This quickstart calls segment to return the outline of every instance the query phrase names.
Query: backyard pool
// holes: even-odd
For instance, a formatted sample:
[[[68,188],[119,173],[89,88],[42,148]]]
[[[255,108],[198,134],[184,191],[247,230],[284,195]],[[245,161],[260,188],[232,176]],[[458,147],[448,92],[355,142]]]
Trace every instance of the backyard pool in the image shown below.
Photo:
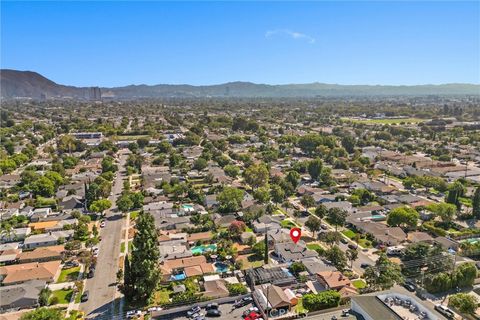
[[[171,278],[173,281],[181,281],[186,279],[186,277],[185,273],[178,273],[180,274],[172,275]]]
[[[191,250],[192,254],[203,254],[204,252],[211,251],[216,251],[217,246],[215,245],[217,244],[212,244],[208,245],[204,245],[192,247]]]
[[[229,270],[229,266],[227,264],[220,262],[216,262],[214,265],[217,272],[219,273],[223,273],[228,271]]]

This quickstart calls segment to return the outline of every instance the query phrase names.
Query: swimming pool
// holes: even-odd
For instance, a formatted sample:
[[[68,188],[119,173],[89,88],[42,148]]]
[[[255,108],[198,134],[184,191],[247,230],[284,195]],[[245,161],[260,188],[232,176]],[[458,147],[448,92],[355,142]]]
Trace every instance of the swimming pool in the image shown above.
[[[204,252],[211,251],[216,251],[217,245],[215,244],[212,244],[208,245],[204,245],[192,247],[190,250],[191,250],[192,254],[203,254]]]
[[[171,278],[173,281],[181,281],[186,279],[186,277],[185,273],[181,273],[180,274],[172,275]]]
[[[220,262],[216,262],[214,265],[217,272],[219,273],[223,273],[228,271],[229,270],[229,266],[227,264]]]
[[[193,209],[193,205],[187,204],[182,204],[182,208],[185,209]]]

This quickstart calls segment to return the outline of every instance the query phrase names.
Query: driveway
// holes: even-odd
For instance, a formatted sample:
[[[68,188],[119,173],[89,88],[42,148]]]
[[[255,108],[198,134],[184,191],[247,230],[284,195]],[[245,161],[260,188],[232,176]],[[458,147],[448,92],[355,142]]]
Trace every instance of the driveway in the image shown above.
[[[80,310],[84,311],[87,319],[101,319],[112,318],[114,311],[116,289],[116,273],[118,269],[120,246],[122,238],[122,230],[125,223],[121,212],[116,212],[116,200],[123,188],[123,183],[125,164],[127,155],[120,155],[119,168],[112,189],[112,194],[109,198],[112,202],[112,208],[106,212],[106,226],[100,230],[102,240],[99,244],[99,254],[97,258],[96,271],[94,277],[86,280],[85,290],[89,290],[89,301],[80,304]]]

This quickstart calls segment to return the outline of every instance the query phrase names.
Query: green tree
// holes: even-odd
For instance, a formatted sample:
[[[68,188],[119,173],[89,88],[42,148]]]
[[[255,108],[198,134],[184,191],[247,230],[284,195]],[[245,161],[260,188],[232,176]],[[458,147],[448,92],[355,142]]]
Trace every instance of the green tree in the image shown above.
[[[443,222],[447,223],[451,223],[456,213],[457,209],[455,205],[448,203],[435,203],[428,206],[428,209],[441,218]]]
[[[346,268],[347,264],[347,258],[344,252],[336,245],[331,248],[325,251],[325,256],[339,271],[343,271]]]
[[[121,212],[127,212],[133,208],[133,202],[130,198],[130,195],[126,194],[124,194],[116,201],[118,208]]]
[[[246,287],[243,284],[239,283],[236,283],[232,284],[227,284],[227,288],[231,296],[234,296],[246,294],[248,291]]]
[[[112,203],[107,199],[100,199],[95,201],[90,204],[90,210],[97,213],[101,213],[108,209],[112,206]]]
[[[193,169],[199,170],[200,171],[206,168],[208,163],[206,159],[200,157],[194,162]]]
[[[57,309],[42,307],[26,313],[21,316],[19,320],[63,320],[63,316],[61,310]]]
[[[323,219],[324,217],[328,215],[328,209],[322,204],[321,204],[317,206],[314,213],[319,219]]]
[[[270,199],[270,194],[268,186],[263,186],[265,187],[260,187],[256,189],[253,193],[253,195],[254,199],[255,199],[261,203],[267,203]]]
[[[301,176],[300,175],[297,171],[293,171],[293,170],[288,172],[285,178],[287,182],[289,182],[293,187],[295,190],[298,186],[300,181]]]
[[[263,257],[265,252],[266,248],[264,241],[258,241],[252,248],[252,252],[259,257]]]
[[[225,174],[233,178],[235,178],[239,175],[240,171],[240,170],[237,166],[233,165],[226,165],[224,168]]]
[[[34,194],[46,197],[50,197],[54,195],[55,191],[55,184],[51,180],[44,176],[42,176],[32,183],[31,187]]]
[[[40,306],[47,306],[49,301],[50,296],[52,292],[51,291],[49,288],[43,288],[40,292],[38,302]]]
[[[353,266],[353,262],[358,259],[358,251],[357,249],[353,249],[349,248],[348,250],[347,248],[346,255],[347,258],[350,262],[350,268],[354,267]]]
[[[468,314],[473,315],[477,309],[479,303],[478,299],[474,296],[470,294],[464,293],[456,293],[458,294],[454,294],[449,297],[449,305],[455,308],[461,312],[465,314]]]
[[[415,209],[407,207],[400,207],[392,210],[388,215],[387,220],[387,224],[390,226],[397,226],[408,227],[412,228],[416,227],[419,217],[419,213]]]
[[[134,302],[146,304],[153,293],[160,279],[160,273],[158,264],[158,260],[160,255],[158,246],[157,233],[153,217],[150,213],[141,211],[136,221],[136,225],[137,231],[133,240],[132,256],[129,268],[129,283],[132,292],[128,291],[127,299]]]
[[[310,195],[306,194],[302,196],[301,200],[300,200],[302,205],[307,208],[313,207],[315,205],[315,201],[314,198]]]
[[[312,232],[313,236],[314,239],[315,237],[315,233],[319,231],[321,226],[321,220],[316,217],[312,215],[311,214],[305,223],[305,227],[306,227]]]
[[[348,135],[344,137],[343,136],[341,143],[343,147],[350,154],[354,152],[355,148],[355,138],[349,135]]]
[[[458,211],[460,211],[461,207],[460,197],[462,197],[465,193],[465,188],[461,182],[457,180],[453,184],[448,187],[448,193],[446,198],[446,202],[452,204],[456,206]]]
[[[478,187],[477,187],[473,197],[472,206],[474,216],[478,219],[480,219],[480,186]]]
[[[346,221],[346,219],[348,215],[347,211],[343,210],[339,208],[332,208],[328,210],[327,217],[329,223],[335,226],[335,231],[337,231],[338,227],[344,225]]]
[[[322,171],[323,166],[323,162],[320,158],[316,158],[316,159],[309,161],[307,170],[312,179],[317,180],[318,180],[319,177]]]
[[[293,275],[298,276],[300,272],[306,271],[306,268],[304,264],[300,261],[294,261],[289,267],[289,269]]]
[[[285,198],[285,193],[283,189],[278,185],[277,184],[273,184],[272,186],[271,184],[270,194],[273,202],[277,204],[282,202]]]
[[[232,187],[224,187],[224,189],[217,195],[217,199],[220,205],[220,210],[223,212],[232,212],[237,211],[240,207],[244,195],[244,191],[240,189]]]
[[[328,290],[315,294],[305,294],[302,300],[304,308],[311,312],[330,308],[337,307],[340,303],[341,296],[340,293],[334,290]]]
[[[255,189],[264,186],[268,183],[269,173],[268,169],[265,164],[261,163],[257,164],[253,164],[246,169],[244,173],[244,177],[246,182],[253,188]]]
[[[396,284],[402,284],[404,280],[402,275],[400,266],[395,263],[390,261],[385,253],[381,253],[378,259],[375,264],[375,266],[371,266],[367,268],[364,274],[365,279],[368,287],[373,290],[386,290],[391,288]]]

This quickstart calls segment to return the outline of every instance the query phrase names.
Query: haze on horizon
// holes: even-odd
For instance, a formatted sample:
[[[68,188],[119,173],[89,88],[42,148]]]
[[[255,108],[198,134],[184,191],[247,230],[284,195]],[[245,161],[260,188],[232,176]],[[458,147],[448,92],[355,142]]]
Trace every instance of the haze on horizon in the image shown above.
[[[231,2],[209,3],[167,2],[23,2],[1,1],[1,68],[35,71],[58,83],[67,85],[112,87],[133,84],[181,84],[206,85],[237,81],[272,84],[303,83],[319,82],[323,83],[385,85],[404,85],[458,83],[480,83],[480,2],[336,2],[281,3]]]

